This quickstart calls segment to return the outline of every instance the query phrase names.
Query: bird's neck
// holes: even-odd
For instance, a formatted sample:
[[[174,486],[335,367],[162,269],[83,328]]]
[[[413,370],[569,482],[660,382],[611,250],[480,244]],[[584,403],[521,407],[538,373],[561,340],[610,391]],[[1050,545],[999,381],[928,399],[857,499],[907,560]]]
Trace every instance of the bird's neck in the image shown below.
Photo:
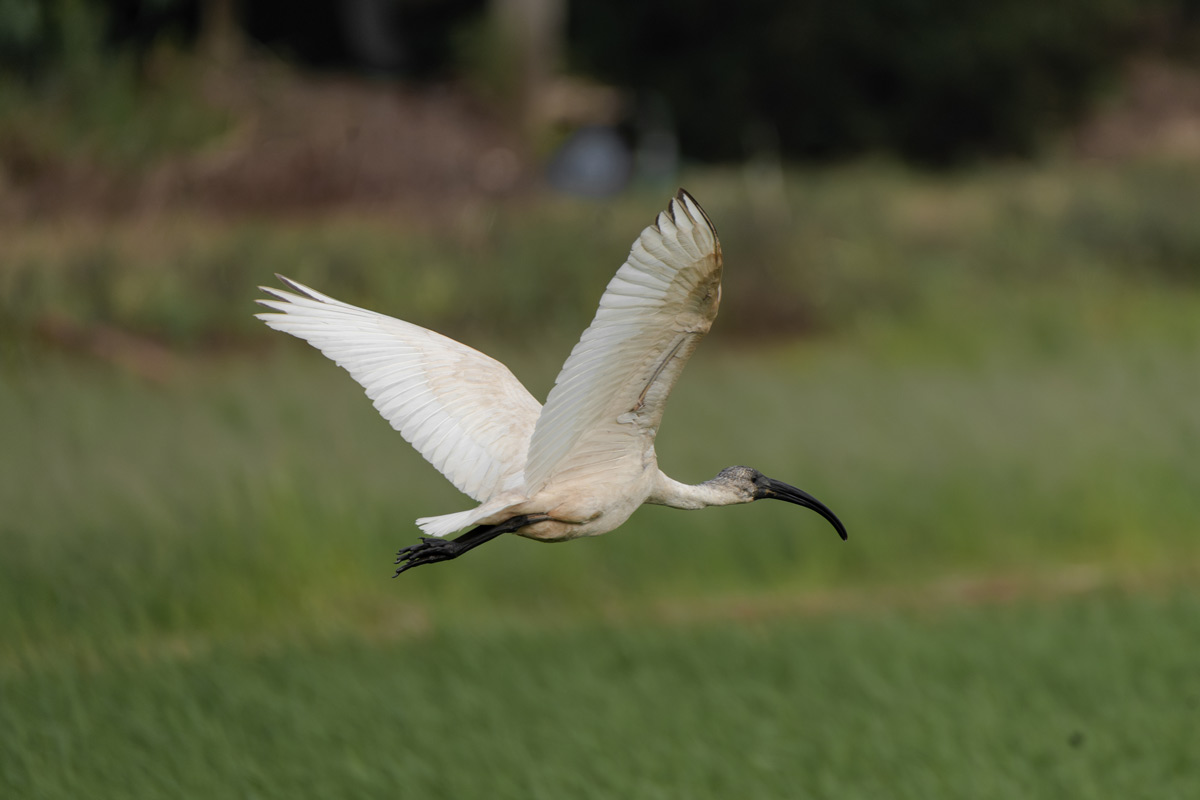
[[[650,496],[645,502],[652,504],[662,505],[680,509],[693,510],[713,506],[720,506],[746,502],[743,498],[731,491],[728,485],[715,481],[710,481],[695,485],[678,482],[659,471],[655,487]]]

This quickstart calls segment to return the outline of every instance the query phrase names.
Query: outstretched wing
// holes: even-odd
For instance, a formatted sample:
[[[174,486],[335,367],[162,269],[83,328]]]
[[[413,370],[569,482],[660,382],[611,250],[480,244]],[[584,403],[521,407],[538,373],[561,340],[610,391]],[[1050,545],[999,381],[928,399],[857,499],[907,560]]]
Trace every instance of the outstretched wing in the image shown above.
[[[346,370],[362,386],[382,416],[435,467],[461,491],[481,502],[520,483],[521,469],[541,406],[503,364],[465,345],[427,329],[333,299],[299,283],[277,276],[298,294],[260,286],[275,299],[257,301],[276,312],[256,315],[269,326],[307,341]]]
[[[717,314],[723,258],[716,232],[701,207],[682,189],[664,212],[639,236],[625,262],[608,285],[594,319],[566,361],[540,415],[532,437],[525,472],[526,490],[532,495],[558,474],[581,471],[596,479],[631,455],[640,458],[652,444],[662,416],[665,402],[682,369]]]

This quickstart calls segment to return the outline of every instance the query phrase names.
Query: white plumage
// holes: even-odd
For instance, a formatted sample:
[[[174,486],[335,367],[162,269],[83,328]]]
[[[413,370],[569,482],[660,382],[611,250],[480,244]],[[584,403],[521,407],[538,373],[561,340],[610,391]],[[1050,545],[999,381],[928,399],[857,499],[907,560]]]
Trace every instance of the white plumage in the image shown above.
[[[378,411],[391,425],[462,492],[482,502],[507,487],[505,482],[519,478],[521,464],[541,406],[503,364],[454,340],[415,325],[338,301],[291,280],[283,280],[300,294],[261,287],[277,299],[258,302],[284,313],[257,315],[271,327],[304,339],[349,372],[364,388]]]
[[[672,480],[658,470],[653,443],[667,398],[684,365],[718,313],[723,255],[713,226],[695,200],[683,190],[636,240],[629,256],[608,285],[594,319],[572,351],[542,407],[503,364],[471,348],[427,329],[333,299],[280,275],[294,293],[261,286],[274,299],[258,301],[275,312],[258,315],[268,326],[306,340],[349,372],[362,385],[382,416],[456,487],[481,503],[476,508],[416,521],[427,534],[440,537],[474,525],[482,526],[454,541],[430,539],[401,551],[397,573],[412,566],[452,558],[504,531],[539,539],[558,540],[605,533],[620,525],[644,502],[689,508],[745,502],[771,496],[813,508],[830,520],[844,537],[844,529],[830,511],[807,494],[744,467],[730,468],[706,483],[691,487]]]

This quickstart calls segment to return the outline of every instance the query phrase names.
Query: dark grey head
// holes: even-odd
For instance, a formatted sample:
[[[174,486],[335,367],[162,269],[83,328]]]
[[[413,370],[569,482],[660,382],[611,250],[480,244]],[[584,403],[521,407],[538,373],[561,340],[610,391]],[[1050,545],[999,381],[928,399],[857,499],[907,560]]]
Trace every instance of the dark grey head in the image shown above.
[[[830,522],[843,540],[849,538],[845,527],[833,512],[816,498],[804,491],[788,484],[767,477],[757,470],[744,466],[732,466],[723,470],[713,479],[713,483],[721,483],[734,488],[745,494],[745,502],[767,498],[781,500],[799,505],[814,511]]]

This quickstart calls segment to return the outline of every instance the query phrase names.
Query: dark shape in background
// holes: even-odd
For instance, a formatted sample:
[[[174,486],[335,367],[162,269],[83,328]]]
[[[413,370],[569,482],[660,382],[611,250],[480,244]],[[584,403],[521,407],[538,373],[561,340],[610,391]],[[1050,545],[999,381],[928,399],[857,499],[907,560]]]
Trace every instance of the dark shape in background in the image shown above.
[[[587,126],[573,133],[555,153],[546,166],[546,177],[552,187],[562,192],[588,197],[601,198],[615,195],[624,189],[628,182],[633,168],[633,156],[629,147],[616,130],[606,126]]]

